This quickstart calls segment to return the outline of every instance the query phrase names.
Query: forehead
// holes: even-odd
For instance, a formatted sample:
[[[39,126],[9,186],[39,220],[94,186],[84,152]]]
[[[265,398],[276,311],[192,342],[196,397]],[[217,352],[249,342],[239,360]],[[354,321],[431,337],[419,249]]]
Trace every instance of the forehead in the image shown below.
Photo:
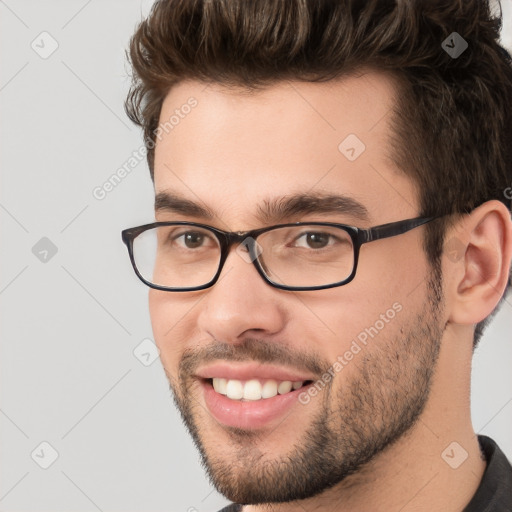
[[[390,158],[390,122],[396,91],[393,79],[381,73],[368,72],[333,81],[318,83],[290,81],[280,82],[254,92],[193,81],[183,82],[171,89],[163,104],[160,119],[161,130],[155,153],[155,189],[157,194],[168,191],[204,204],[219,214],[244,217],[248,223],[258,206],[267,201],[299,193],[336,193],[352,196],[367,206],[372,218],[394,211],[413,212],[416,204],[413,183],[393,165]]]

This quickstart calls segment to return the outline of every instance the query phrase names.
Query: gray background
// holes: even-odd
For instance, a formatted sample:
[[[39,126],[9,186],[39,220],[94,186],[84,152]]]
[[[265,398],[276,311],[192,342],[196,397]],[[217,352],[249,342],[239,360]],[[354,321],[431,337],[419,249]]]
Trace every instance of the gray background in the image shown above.
[[[0,82],[2,183],[0,201],[2,244],[0,268],[1,334],[1,400],[0,511],[215,511],[227,502],[206,482],[197,454],[172,403],[166,379],[158,359],[147,366],[133,354],[137,346],[152,335],[147,308],[147,289],[133,276],[119,230],[152,220],[152,188],[146,163],[142,162],[101,201],[93,197],[93,190],[104,183],[141,145],[140,133],[125,117],[122,104],[129,83],[124,51],[135,24],[150,10],[151,0],[70,1],[0,0],[0,31],[2,59]],[[512,300],[510,296],[482,341],[474,359],[472,402],[475,431],[494,437],[512,460],[512,382],[511,361]],[[503,1],[509,25],[503,37],[506,44],[512,48],[512,1]],[[52,449],[40,443],[48,442],[59,456],[47,470],[39,466],[52,463]],[[54,40],[60,45],[51,56],[42,58],[51,48]]]

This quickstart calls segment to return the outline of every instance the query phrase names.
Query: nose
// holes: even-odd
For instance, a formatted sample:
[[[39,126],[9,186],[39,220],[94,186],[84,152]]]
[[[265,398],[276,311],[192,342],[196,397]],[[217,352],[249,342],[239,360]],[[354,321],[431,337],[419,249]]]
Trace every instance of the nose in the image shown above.
[[[239,251],[232,248],[227,258],[218,281],[210,288],[204,291],[206,295],[200,304],[201,310],[198,316],[198,328],[203,333],[214,339],[225,342],[235,343],[248,336],[267,336],[279,333],[285,327],[286,317],[282,295],[288,292],[271,287],[263,280],[250,260],[247,252]]]

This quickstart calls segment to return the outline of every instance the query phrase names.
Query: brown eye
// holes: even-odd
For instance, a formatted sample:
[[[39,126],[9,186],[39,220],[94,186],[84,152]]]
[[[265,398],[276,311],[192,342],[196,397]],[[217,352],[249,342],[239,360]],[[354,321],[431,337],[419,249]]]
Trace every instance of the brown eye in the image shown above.
[[[303,234],[295,240],[295,246],[299,247],[303,247],[313,249],[321,249],[329,245],[330,240],[333,236],[327,233],[317,232],[309,232]]]
[[[203,244],[205,237],[204,233],[194,232],[187,232],[180,236],[183,238],[183,242],[186,247],[190,249],[194,249],[199,247]]]

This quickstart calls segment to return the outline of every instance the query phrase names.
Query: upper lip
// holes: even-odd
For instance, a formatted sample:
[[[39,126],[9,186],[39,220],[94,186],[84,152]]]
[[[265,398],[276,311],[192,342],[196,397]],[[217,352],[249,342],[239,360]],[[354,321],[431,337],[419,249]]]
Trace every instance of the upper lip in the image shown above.
[[[206,379],[217,378],[223,378],[244,381],[252,379],[259,379],[263,380],[272,379],[278,381],[290,381],[294,382],[312,380],[316,380],[313,376],[303,373],[291,368],[283,367],[274,365],[253,363],[236,364],[224,362],[209,364],[202,367],[197,371],[195,375],[200,378]]]

